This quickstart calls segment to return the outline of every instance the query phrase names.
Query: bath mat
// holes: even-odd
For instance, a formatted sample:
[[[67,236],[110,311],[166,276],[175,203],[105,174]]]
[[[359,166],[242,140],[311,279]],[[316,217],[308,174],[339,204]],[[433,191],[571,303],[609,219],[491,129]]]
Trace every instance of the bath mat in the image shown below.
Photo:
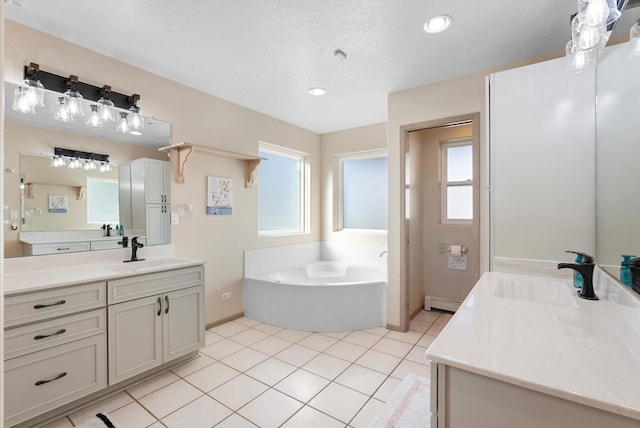
[[[371,423],[369,428],[405,428],[430,427],[430,379],[409,373],[395,391],[385,405]]]
[[[108,414],[104,413],[99,413],[94,416],[88,420],[84,422],[79,425],[76,425],[76,428],[121,428]]]

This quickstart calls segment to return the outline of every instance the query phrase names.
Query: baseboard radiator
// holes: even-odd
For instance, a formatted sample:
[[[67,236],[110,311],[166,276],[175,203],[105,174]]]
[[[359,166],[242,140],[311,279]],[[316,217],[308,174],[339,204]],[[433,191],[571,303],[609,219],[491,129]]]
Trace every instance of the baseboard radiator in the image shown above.
[[[445,298],[434,296],[430,296],[425,296],[424,309],[428,311],[435,309],[439,309],[454,312],[459,308],[462,302]]]

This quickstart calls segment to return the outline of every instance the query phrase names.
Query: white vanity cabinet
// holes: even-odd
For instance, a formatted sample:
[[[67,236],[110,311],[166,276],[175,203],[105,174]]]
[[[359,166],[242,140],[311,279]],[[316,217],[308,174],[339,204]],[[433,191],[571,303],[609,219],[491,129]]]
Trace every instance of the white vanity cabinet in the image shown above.
[[[132,161],[131,166],[131,202],[133,215],[132,222],[133,228],[145,231],[147,245],[155,245],[168,244],[170,240],[170,188],[171,166],[170,162],[143,158]]]
[[[13,425],[107,387],[106,316],[106,283],[103,281],[36,292],[13,295],[5,297],[5,314],[4,357],[5,391],[4,398],[6,427]]]
[[[109,353],[109,384],[112,385],[198,349],[204,345],[204,293],[203,278],[204,272],[202,266],[188,268],[136,276],[108,281]]]

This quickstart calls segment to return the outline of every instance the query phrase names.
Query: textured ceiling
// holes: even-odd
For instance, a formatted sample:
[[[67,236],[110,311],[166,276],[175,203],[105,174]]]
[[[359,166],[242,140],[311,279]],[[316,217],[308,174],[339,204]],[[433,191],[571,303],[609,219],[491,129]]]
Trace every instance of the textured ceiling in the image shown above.
[[[470,73],[562,51],[569,38],[569,16],[577,9],[575,0],[474,0],[199,0],[25,0],[22,8],[7,6],[5,12],[7,18],[21,23],[227,100],[320,134],[387,121],[387,94],[394,92]],[[427,17],[444,13],[453,17],[452,28],[441,34],[426,34],[421,28]],[[613,37],[626,34],[640,14],[640,7],[626,11]],[[306,91],[316,85],[328,90],[324,97],[312,97]],[[340,60],[333,56],[337,48],[348,54],[348,60]]]

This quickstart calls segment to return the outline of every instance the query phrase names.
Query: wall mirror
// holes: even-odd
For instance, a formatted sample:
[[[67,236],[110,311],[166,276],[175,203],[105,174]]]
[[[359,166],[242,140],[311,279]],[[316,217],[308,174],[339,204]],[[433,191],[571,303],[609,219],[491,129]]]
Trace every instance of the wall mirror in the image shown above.
[[[600,57],[597,72],[596,129],[597,153],[596,170],[597,186],[596,193],[597,207],[596,260],[599,265],[614,266],[611,272],[618,273],[623,254],[640,256],[640,186],[640,128],[638,120],[640,116],[640,57],[629,59],[630,43],[625,43],[607,48]]]
[[[45,107],[37,109],[35,114],[24,114],[12,110],[13,95],[17,85],[5,81],[5,172],[4,188],[6,217],[9,223],[5,228],[5,257],[19,257],[25,254],[19,238],[33,232],[57,232],[93,231],[103,233],[100,228],[113,213],[92,210],[87,204],[87,183],[92,180],[94,191],[90,199],[95,200],[96,192],[102,182],[105,193],[100,199],[114,197],[113,191],[117,185],[118,199],[118,219],[108,223],[125,225],[125,235],[131,218],[129,165],[132,160],[144,157],[167,160],[166,154],[159,152],[158,148],[170,145],[170,123],[145,116],[145,127],[142,135],[115,133],[115,123],[106,123],[101,129],[85,125],[86,117],[81,117],[72,122],[61,122],[54,119],[55,100],[59,94],[49,91],[45,92]],[[53,169],[51,161],[55,146],[109,155],[112,171],[107,173],[63,167]],[[58,208],[49,206],[51,196],[59,196],[62,205]]]

